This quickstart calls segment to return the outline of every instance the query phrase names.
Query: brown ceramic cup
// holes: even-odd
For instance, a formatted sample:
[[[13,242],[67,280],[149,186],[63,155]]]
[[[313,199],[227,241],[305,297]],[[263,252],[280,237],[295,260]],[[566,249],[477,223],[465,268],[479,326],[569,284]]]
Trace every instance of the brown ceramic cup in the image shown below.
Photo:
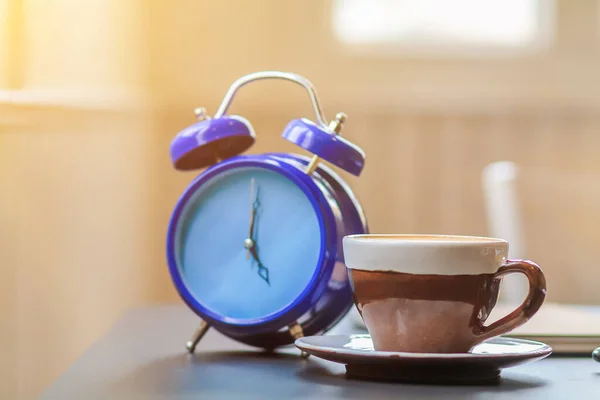
[[[504,334],[523,324],[537,312],[545,299],[546,283],[541,269],[534,262],[521,260],[507,260],[508,243],[504,240],[484,237],[433,235],[366,235],[347,235],[343,240],[344,257],[352,286],[355,304],[371,336],[375,350],[429,353],[456,353],[467,352],[477,344],[489,338]],[[501,277],[513,273],[522,273],[529,279],[529,292],[523,303],[515,311],[488,325],[484,324],[497,301]]]

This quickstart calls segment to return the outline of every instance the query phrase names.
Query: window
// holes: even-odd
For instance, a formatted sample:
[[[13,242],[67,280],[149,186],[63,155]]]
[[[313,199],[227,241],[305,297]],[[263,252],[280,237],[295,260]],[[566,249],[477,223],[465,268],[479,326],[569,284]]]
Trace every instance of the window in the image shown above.
[[[338,39],[346,45],[377,47],[417,50],[428,49],[438,51],[477,50],[507,50],[530,49],[542,46],[548,42],[551,32],[552,0],[367,0],[335,0],[333,12],[333,30]]]

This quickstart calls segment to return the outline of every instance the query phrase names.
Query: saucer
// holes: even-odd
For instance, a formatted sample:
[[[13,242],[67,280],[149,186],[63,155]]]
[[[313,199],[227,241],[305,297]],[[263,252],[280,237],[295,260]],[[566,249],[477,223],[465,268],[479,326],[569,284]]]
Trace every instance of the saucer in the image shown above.
[[[375,351],[369,334],[356,334],[354,335],[328,335],[303,337],[296,340],[295,345],[300,349],[319,358],[346,365],[346,373],[347,377],[390,380],[415,383],[472,384],[482,384],[495,383],[499,381],[501,369],[545,358],[552,353],[552,348],[546,344],[534,341],[501,337],[490,339],[476,346],[469,353],[420,353]]]

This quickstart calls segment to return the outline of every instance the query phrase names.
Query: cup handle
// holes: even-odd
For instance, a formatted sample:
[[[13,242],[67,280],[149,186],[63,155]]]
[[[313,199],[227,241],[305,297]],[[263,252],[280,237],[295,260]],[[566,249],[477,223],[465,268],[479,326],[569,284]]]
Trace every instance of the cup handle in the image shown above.
[[[527,297],[519,307],[509,314],[488,326],[481,325],[477,336],[482,340],[501,335],[510,331],[525,323],[537,312],[544,301],[546,293],[546,281],[543,273],[539,266],[532,262],[527,260],[507,260],[505,264],[500,267],[494,275],[494,280],[499,280],[502,276],[513,273],[521,273],[525,275],[529,281],[529,291]]]

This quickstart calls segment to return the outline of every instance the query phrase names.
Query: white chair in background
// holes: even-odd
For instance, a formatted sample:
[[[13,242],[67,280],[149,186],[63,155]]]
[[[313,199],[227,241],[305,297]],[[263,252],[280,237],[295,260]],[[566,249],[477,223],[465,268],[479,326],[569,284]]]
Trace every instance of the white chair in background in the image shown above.
[[[513,161],[498,161],[487,165],[482,172],[482,179],[484,200],[489,236],[505,239],[509,242],[509,259],[526,258],[524,231],[524,226],[520,208],[520,204],[517,187],[519,168]],[[503,278],[501,288],[500,299],[507,302],[521,302],[527,294],[528,286],[525,277],[513,274]]]

